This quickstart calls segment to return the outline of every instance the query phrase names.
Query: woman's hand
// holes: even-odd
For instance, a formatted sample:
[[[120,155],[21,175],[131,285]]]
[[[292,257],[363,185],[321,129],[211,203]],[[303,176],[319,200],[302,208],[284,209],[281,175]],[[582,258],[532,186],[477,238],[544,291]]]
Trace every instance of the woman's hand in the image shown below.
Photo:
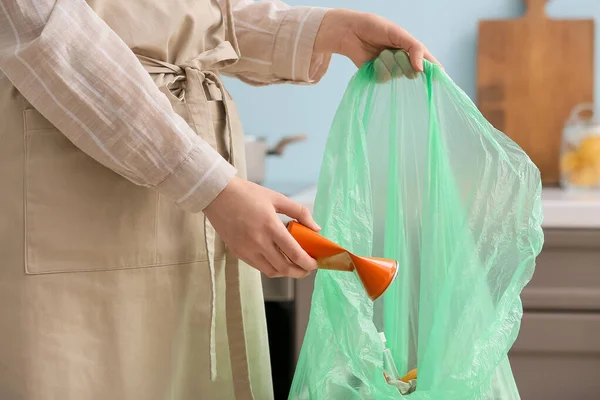
[[[315,42],[315,52],[334,53],[344,55],[353,61],[356,66],[360,68],[364,63],[379,56],[382,51],[388,49],[404,49],[410,54],[410,61],[415,70],[423,71],[423,58],[442,66],[431,54],[425,46],[401,27],[377,15],[341,9],[332,9],[325,14]]]
[[[290,276],[296,278],[302,278],[318,267],[315,261],[305,252],[287,230],[276,213],[281,213],[297,220],[304,225],[316,231],[320,230],[307,209],[281,194],[239,178],[233,178],[226,188],[211,202],[204,212],[216,231],[232,252],[242,260],[270,277]]]

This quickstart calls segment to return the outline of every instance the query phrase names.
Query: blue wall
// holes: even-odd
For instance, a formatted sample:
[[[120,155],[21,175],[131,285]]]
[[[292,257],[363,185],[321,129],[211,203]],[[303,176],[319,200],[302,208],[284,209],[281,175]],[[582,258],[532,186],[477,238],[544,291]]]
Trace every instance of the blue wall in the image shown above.
[[[349,79],[356,70],[353,64],[343,57],[335,56],[326,77],[315,87],[280,85],[263,88],[254,88],[233,80],[228,80],[227,85],[237,102],[246,133],[268,137],[273,143],[279,136],[302,132],[310,135],[307,142],[290,147],[286,155],[280,159],[269,159],[267,166],[267,183],[277,187],[284,181],[316,182],[329,126]],[[523,14],[523,0],[326,0],[289,0],[288,5],[313,5],[333,8],[342,7],[380,14],[401,25],[429,47],[432,52],[444,65],[450,76],[473,98],[475,92],[477,23],[479,19],[512,18]],[[600,0],[550,0],[547,9],[548,14],[554,17],[569,18],[600,18]],[[596,56],[600,55],[600,26],[596,26]],[[596,99],[600,99],[600,76],[596,76]],[[600,63],[596,62],[596,69],[600,71]]]

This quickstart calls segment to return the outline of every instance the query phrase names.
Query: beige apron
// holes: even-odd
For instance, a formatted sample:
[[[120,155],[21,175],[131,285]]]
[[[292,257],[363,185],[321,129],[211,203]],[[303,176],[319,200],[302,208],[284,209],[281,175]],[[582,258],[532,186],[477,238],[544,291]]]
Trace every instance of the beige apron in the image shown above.
[[[154,191],[135,185],[92,160],[45,120],[16,90],[0,72],[0,400],[107,400],[268,399],[273,398],[263,299],[259,273],[234,259],[202,214],[188,214]],[[190,126],[244,174],[243,134],[234,105],[215,71],[235,61],[239,53],[231,25],[224,23],[217,2],[208,0],[126,0],[91,0],[90,5],[130,46],[174,107]]]

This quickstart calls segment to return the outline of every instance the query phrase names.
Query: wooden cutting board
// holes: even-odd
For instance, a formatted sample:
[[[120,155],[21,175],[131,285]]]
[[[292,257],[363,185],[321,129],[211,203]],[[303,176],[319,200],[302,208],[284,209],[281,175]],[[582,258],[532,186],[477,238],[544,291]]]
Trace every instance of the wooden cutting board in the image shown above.
[[[528,154],[541,171],[543,184],[554,185],[559,183],[559,157],[563,127],[573,107],[581,103],[593,101],[594,79],[594,20],[562,20],[550,19],[545,13],[546,0],[525,0],[526,12],[524,16],[510,20],[488,20],[479,22],[478,52],[477,101],[481,112],[492,124],[519,144]]]

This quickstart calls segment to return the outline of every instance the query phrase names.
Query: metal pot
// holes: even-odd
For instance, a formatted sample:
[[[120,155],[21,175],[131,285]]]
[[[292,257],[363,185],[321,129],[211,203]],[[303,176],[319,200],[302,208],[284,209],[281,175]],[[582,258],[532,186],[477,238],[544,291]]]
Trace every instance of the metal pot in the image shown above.
[[[272,155],[281,156],[288,145],[297,142],[306,140],[306,134],[299,134],[297,135],[283,137],[275,146],[269,147],[266,138],[249,135],[245,136],[245,147],[246,155],[247,177],[248,180],[258,184],[263,184],[265,177],[265,158]]]

